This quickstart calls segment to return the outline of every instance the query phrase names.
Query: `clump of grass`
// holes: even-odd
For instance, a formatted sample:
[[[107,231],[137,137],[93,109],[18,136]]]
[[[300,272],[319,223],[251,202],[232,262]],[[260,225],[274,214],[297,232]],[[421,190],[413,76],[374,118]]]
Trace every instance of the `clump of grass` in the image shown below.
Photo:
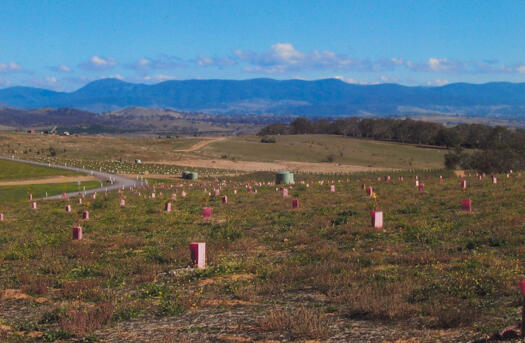
[[[49,278],[40,276],[33,276],[28,273],[21,273],[18,278],[20,284],[20,288],[22,292],[31,294],[36,295],[44,295],[48,293],[49,285],[50,287],[50,282]]]
[[[287,334],[293,339],[308,338],[318,339],[327,337],[330,333],[329,320],[321,313],[319,309],[313,309],[305,307],[300,307],[300,308],[287,311],[279,308],[274,308],[259,321],[259,325],[262,330],[271,331],[275,331]]]
[[[112,303],[102,303],[91,307],[87,307],[79,305],[74,305],[66,308],[59,321],[60,328],[65,331],[67,331],[80,336],[87,335],[104,326],[109,323],[113,315],[114,307]]]

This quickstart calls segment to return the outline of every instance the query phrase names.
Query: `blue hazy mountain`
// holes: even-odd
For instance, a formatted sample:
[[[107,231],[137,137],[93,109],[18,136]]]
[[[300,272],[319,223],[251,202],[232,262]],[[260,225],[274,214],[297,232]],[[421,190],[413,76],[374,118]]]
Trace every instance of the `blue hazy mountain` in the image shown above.
[[[363,114],[392,115],[407,113],[457,113],[466,115],[497,116],[518,116],[525,115],[525,83],[494,82],[483,84],[456,83],[438,87],[406,86],[395,84],[362,85],[346,83],[336,79],[327,79],[311,81],[297,80],[252,79],[248,80],[173,80],[151,85],[130,83],[115,79],[102,79],[90,83],[73,92],[61,92],[29,87],[13,87],[0,90],[0,104],[25,109],[45,107],[61,108],[65,107],[98,112],[104,112],[130,106],[137,106],[155,108],[170,108],[179,110],[212,113],[266,113],[326,116]]]

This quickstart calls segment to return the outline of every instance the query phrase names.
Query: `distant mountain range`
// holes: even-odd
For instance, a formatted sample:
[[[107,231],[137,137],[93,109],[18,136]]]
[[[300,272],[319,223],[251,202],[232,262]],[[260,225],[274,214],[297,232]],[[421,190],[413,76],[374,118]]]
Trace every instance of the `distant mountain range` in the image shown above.
[[[27,87],[11,87],[0,90],[0,104],[23,109],[30,109],[46,107],[61,108],[70,108],[101,113],[118,110],[130,106],[137,106],[151,108],[167,108],[182,111],[230,114],[254,114],[267,113],[301,115],[305,116],[372,115],[386,116],[455,114],[471,116],[479,116],[517,120],[525,117],[525,83],[496,82],[483,84],[456,83],[438,87],[411,87],[394,84],[363,85],[351,84],[335,79],[326,79],[313,81],[291,80],[255,79],[238,81],[234,80],[173,80],[151,85],[129,83],[116,79],[102,79],[91,83],[73,92],[59,92],[43,89]]]

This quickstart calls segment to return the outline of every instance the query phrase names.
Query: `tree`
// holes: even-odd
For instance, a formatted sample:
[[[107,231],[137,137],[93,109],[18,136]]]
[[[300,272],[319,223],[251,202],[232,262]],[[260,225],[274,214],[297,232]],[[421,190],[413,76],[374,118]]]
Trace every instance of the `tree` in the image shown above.
[[[295,119],[290,125],[290,130],[292,134],[300,134],[313,133],[314,131],[314,127],[311,121],[305,118],[300,117],[300,118]]]
[[[460,145],[461,143],[461,137],[458,132],[455,128],[443,128],[439,130],[439,131],[436,138],[436,144],[440,145],[445,146],[448,148],[452,147],[456,147]]]
[[[288,126],[282,123],[274,123],[263,128],[258,134],[259,136],[263,136],[281,134],[286,134],[290,131],[289,130]]]

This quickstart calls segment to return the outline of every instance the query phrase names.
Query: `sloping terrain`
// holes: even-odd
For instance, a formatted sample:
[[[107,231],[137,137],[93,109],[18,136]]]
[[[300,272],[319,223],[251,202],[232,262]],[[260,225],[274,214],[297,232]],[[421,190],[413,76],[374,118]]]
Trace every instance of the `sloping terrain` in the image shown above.
[[[346,83],[336,79],[328,79],[311,81],[297,80],[254,79],[248,80],[173,80],[151,85],[129,83],[115,79],[103,79],[92,82],[73,92],[66,93],[26,87],[13,87],[0,90],[0,103],[21,108],[54,107],[66,107],[99,112],[107,112],[130,106],[138,106],[156,108],[170,108],[179,110],[212,113],[265,113],[307,115],[311,116],[371,114],[390,115],[415,115],[431,112],[435,114],[450,113],[508,119],[515,119],[525,114],[525,83],[515,83],[497,82],[482,84],[457,83],[438,87],[412,87],[395,84],[361,85]]]

